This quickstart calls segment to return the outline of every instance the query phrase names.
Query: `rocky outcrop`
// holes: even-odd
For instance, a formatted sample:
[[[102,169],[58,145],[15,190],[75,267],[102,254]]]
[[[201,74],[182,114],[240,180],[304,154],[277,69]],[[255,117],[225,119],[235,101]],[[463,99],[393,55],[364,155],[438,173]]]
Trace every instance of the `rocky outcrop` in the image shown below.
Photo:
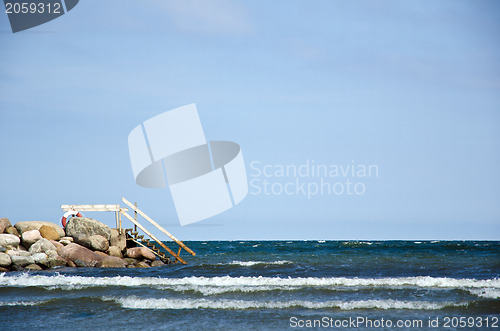
[[[11,271],[23,271],[27,270],[38,271],[45,269],[61,267],[90,267],[113,268],[147,268],[151,266],[159,266],[164,264],[148,249],[144,247],[127,248],[125,230],[121,234],[115,229],[111,229],[102,223],[92,219],[84,218],[72,218],[68,223],[67,234],[58,225],[48,222],[20,222],[12,226],[9,220],[0,218],[0,257],[0,272]]]
[[[124,268],[128,265],[127,264],[123,259],[117,257],[111,256],[107,256],[109,257],[104,258],[98,263],[97,263],[96,267],[107,268]]]
[[[53,227],[45,225],[42,225],[38,231],[39,231],[42,237],[47,239],[56,241],[60,240],[61,237]]]
[[[5,229],[6,229],[12,225],[9,219],[7,218],[0,218],[0,233],[4,233]]]
[[[19,222],[15,224],[16,229],[17,229],[20,234],[24,233],[25,231],[34,230],[38,230],[44,225],[50,226],[50,227],[54,228],[59,235],[61,237],[65,235],[64,231],[61,227],[56,224],[48,222],[38,221],[26,221],[22,222]]]
[[[88,237],[95,235],[101,235],[109,241],[111,236],[110,228],[106,225],[96,220],[90,218],[82,217],[72,217],[68,222],[65,229],[67,236],[73,237],[78,234],[82,234]]]
[[[73,261],[77,266],[88,267],[94,267],[97,263],[101,261],[103,257],[95,253],[89,249],[75,243],[71,243],[59,250],[59,255],[64,258]]]
[[[19,237],[16,236],[11,234],[0,234],[0,246],[4,247],[13,246],[11,247],[16,247],[19,245],[20,241]]]
[[[127,257],[131,258],[140,259],[144,259],[155,260],[156,256],[148,249],[144,247],[135,247],[133,248],[129,248],[126,253]]]
[[[43,238],[38,230],[29,230],[24,232],[23,232],[21,237],[23,246],[29,249],[31,245],[38,241],[39,240]]]

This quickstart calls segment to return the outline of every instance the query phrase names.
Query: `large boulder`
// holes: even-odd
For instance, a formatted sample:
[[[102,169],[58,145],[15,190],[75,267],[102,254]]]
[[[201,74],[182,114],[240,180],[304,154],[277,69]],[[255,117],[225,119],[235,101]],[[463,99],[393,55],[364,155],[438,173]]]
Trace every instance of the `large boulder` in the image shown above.
[[[21,237],[23,246],[29,249],[31,245],[38,241],[39,240],[43,238],[38,230],[30,230],[28,231],[23,232]]]
[[[10,234],[0,234],[0,246],[4,247],[11,246],[16,247],[18,246],[20,242],[20,238],[14,235]]]
[[[37,264],[46,260],[47,260],[48,257],[47,254],[43,253],[36,253],[32,255],[32,257],[35,263],[37,263]]]
[[[42,238],[36,242],[30,247],[29,251],[31,254],[42,253],[52,250],[56,250],[56,247],[47,239],[46,238]]]
[[[105,258],[104,258],[98,263],[97,263],[96,267],[107,268],[124,268],[128,265],[127,264],[123,259],[113,256],[109,256]]]
[[[117,229],[110,229],[111,233],[110,244],[110,246],[115,246],[119,248],[122,252],[125,251],[126,247],[126,235],[124,230],[122,228],[122,232],[121,235]]]
[[[17,229],[20,234],[24,233],[25,231],[34,230],[38,230],[44,225],[50,226],[50,227],[54,228],[61,238],[64,234],[65,236],[64,231],[61,227],[54,223],[41,221],[25,221],[23,222],[19,222],[15,224],[16,229]]]
[[[39,230],[40,233],[42,237],[47,239],[56,241],[60,240],[61,237],[53,227],[45,225],[42,225]]]
[[[126,253],[127,257],[137,259],[144,259],[155,260],[156,257],[152,251],[144,247],[136,247],[132,248],[128,248]]]
[[[103,257],[84,247],[75,243],[70,243],[64,247],[59,250],[59,255],[64,258],[73,261],[76,265],[80,266],[89,267],[93,267],[99,262],[103,259]]]
[[[9,255],[5,253],[0,253],[0,267],[4,267],[8,266],[12,263],[10,255]]]
[[[91,218],[81,217],[72,217],[68,222],[65,229],[66,231],[66,235],[74,238],[76,234],[82,234],[88,237],[95,235],[101,235],[109,241],[111,236],[110,228],[106,225],[98,221]]]
[[[88,238],[90,246],[89,248],[95,251],[103,251],[101,252],[107,251],[109,247],[109,243],[107,239],[104,237],[100,235],[93,235],[89,237]]]
[[[165,265],[165,263],[164,263],[160,260],[155,260],[151,262],[151,267],[156,267]]]
[[[63,258],[59,256],[54,256],[56,257],[49,257],[46,259],[37,263],[47,268],[63,267],[67,265],[68,264],[66,260]]]
[[[0,218],[0,234],[4,232],[8,227],[12,225],[9,219],[5,218]]]

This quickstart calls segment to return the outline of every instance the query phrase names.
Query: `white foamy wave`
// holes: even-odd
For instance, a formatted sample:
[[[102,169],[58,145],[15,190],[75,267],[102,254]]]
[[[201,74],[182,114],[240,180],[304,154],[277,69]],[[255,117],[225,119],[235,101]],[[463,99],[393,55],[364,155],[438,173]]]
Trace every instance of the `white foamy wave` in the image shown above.
[[[233,277],[229,276],[217,277],[195,277],[195,276],[179,278],[139,277],[122,276],[108,277],[91,277],[56,275],[50,276],[23,274],[11,276],[0,275],[0,286],[9,287],[43,287],[49,289],[59,289],[70,290],[88,287],[116,286],[121,287],[147,287],[166,288],[176,291],[192,290],[207,294],[239,291],[299,290],[305,288],[324,288],[328,289],[345,288],[387,288],[396,289],[412,287],[427,288],[461,289],[465,290],[476,289],[485,291],[483,296],[494,290],[500,290],[500,279],[489,279],[485,280],[430,277],[373,278],[355,278],[337,277],[319,278],[315,277],[299,278],[260,277]],[[482,292],[471,292],[471,294],[480,296]]]
[[[43,304],[49,301],[47,300],[42,300],[40,301],[20,301],[4,302],[0,302],[0,307],[5,306],[33,306]]]
[[[418,310],[437,310],[445,307],[462,306],[467,304],[465,303],[443,302],[439,303],[423,301],[374,300],[348,301],[334,301],[318,302],[297,300],[287,301],[225,300],[191,299],[148,299],[133,297],[120,298],[112,297],[105,297],[104,301],[113,301],[125,308],[134,309],[213,309],[235,310],[256,309],[273,309],[296,308],[319,309],[339,309],[343,310],[364,309],[395,309]]]
[[[479,297],[491,299],[499,299],[500,297],[500,289],[496,288],[481,288],[479,289],[467,289],[470,293]]]
[[[251,266],[260,265],[260,264],[265,265],[278,265],[289,264],[293,264],[293,262],[285,260],[281,261],[234,261],[228,264],[233,265],[247,266]],[[225,265],[224,263],[220,263],[219,265]]]

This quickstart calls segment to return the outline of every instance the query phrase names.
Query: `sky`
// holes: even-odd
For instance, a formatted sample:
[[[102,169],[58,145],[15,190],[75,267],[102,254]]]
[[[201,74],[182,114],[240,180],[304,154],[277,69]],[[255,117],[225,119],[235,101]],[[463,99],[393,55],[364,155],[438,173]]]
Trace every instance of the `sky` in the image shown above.
[[[14,222],[33,220],[59,222],[62,215],[61,204],[120,204],[124,196],[181,240],[246,240],[289,239],[374,240],[380,239],[437,240],[500,240],[500,68],[500,5],[498,1],[340,1],[320,0],[174,1],[84,0],[66,15],[32,29],[12,34],[6,14],[0,14],[0,213]],[[227,140],[239,143],[245,160],[250,192],[241,203],[220,215],[181,228],[169,189],[146,189],[135,184],[128,153],[127,136],[134,127],[157,114],[195,102],[207,140]],[[347,169],[373,166],[371,175],[354,174],[313,176],[312,164],[332,169]],[[91,212],[84,214],[114,227],[114,213]],[[290,172],[282,176],[280,168],[296,169],[310,165],[304,176]],[[324,193],[335,185],[337,194]],[[264,192],[264,181],[274,190]],[[323,184],[324,191],[312,195]]]

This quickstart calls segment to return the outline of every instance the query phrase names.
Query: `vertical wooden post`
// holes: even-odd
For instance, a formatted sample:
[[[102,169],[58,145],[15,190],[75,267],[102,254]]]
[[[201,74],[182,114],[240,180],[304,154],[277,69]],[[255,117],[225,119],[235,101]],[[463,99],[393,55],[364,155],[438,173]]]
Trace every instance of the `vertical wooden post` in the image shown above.
[[[115,212],[116,225],[117,229],[119,226],[118,213],[120,212],[116,211]]]
[[[122,220],[121,222],[122,218],[121,215],[122,215],[120,211],[119,216],[119,234],[122,234]]]
[[[135,214],[135,217],[134,217],[137,222],[137,212],[138,211],[134,210]],[[137,227],[134,223],[134,231],[137,232]],[[137,209],[137,202],[134,203],[134,204]]]

